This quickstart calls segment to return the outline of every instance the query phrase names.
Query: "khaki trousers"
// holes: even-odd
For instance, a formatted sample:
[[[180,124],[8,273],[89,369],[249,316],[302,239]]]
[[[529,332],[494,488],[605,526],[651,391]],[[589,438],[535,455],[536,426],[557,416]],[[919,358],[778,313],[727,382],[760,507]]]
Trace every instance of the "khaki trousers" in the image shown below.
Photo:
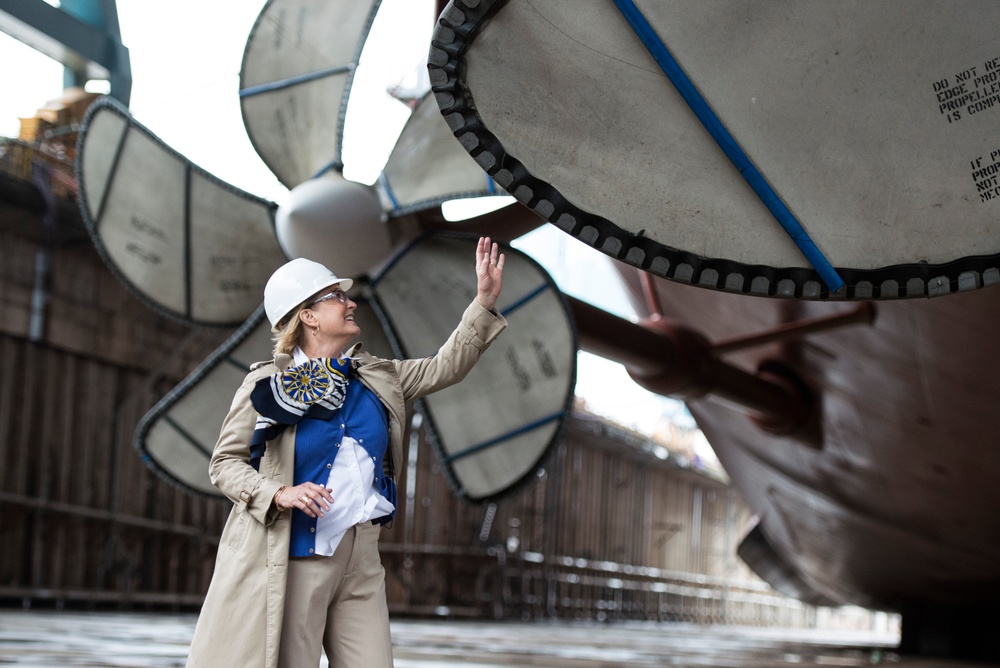
[[[391,640],[385,590],[385,575],[378,551],[378,539],[381,527],[367,523],[348,529],[332,557],[317,556],[289,559],[284,614],[279,650],[279,668],[305,668],[319,666],[321,646],[325,651],[332,668],[391,668],[393,664]]]

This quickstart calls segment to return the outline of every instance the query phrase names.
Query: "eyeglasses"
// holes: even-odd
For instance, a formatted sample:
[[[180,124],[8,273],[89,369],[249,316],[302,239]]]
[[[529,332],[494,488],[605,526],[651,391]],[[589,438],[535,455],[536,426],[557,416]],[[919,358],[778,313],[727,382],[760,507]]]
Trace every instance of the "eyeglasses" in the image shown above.
[[[342,304],[346,304],[349,298],[346,293],[342,290],[337,289],[310,302],[307,307],[311,307],[328,300],[335,300]]]

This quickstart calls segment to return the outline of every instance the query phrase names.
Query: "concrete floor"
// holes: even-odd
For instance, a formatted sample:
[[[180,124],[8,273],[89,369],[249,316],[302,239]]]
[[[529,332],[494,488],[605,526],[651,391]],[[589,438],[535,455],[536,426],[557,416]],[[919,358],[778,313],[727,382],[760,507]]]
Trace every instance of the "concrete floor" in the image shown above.
[[[504,668],[508,667],[613,668],[633,666],[687,666],[703,668],[749,668],[887,665],[911,668],[953,668],[983,665],[900,657],[891,649],[897,638],[885,634],[805,631],[640,623],[614,624],[559,622],[527,623],[495,623],[436,620],[392,620],[392,633],[396,668]],[[183,666],[196,617],[188,614],[104,613],[0,610],[0,665],[60,667],[125,667],[134,668]]]

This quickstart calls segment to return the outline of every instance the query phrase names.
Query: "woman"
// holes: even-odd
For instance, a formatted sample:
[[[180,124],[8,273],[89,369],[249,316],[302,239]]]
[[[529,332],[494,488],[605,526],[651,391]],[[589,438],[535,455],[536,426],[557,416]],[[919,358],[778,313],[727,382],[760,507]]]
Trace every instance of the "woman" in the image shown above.
[[[273,361],[255,364],[236,395],[209,464],[212,482],[235,503],[221,537],[214,574],[194,635],[187,666],[294,668],[319,665],[321,647],[333,666],[373,668],[393,665],[383,572],[377,548],[379,530],[395,513],[395,474],[402,455],[405,403],[460,381],[507,324],[494,309],[501,290],[504,257],[488,238],[480,238],[476,253],[477,297],[466,310],[458,327],[434,357],[417,360],[382,360],[360,351],[360,344],[347,347],[361,332],[353,317],[356,305],[346,294],[353,281],[339,278],[323,266],[300,258],[280,267],[265,286],[265,307],[277,344]]]

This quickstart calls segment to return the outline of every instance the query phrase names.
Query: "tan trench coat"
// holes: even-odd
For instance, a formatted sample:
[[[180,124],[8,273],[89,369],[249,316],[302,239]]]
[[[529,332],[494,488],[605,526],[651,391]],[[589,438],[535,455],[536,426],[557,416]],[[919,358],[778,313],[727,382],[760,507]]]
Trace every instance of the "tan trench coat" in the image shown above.
[[[268,444],[258,472],[249,465],[249,445],[257,415],[248,397],[257,380],[289,367],[293,359],[287,355],[278,355],[273,361],[255,365],[236,394],[210,461],[210,480],[235,503],[221,536],[213,577],[195,630],[187,664],[190,668],[253,667],[276,668],[282,623],[290,531],[290,513],[278,513],[271,500],[280,486],[293,484],[295,428],[289,428]],[[435,356],[418,360],[384,360],[359,351],[360,344],[349,350],[351,357],[361,355],[356,364],[358,378],[380,398],[390,414],[390,446],[397,471],[402,461],[405,403],[461,381],[507,324],[503,317],[490,312],[474,301],[466,310],[459,325]]]

